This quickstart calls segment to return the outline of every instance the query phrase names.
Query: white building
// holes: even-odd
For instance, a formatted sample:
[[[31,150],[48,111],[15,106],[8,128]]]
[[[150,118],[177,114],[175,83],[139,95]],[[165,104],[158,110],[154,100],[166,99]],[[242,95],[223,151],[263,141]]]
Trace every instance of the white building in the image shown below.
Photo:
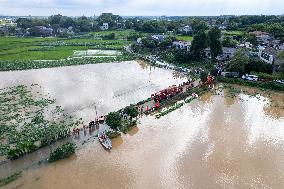
[[[192,26],[188,25],[184,26],[179,29],[179,31],[188,35],[191,35],[193,32]]]
[[[109,24],[107,23],[103,23],[102,27],[101,25],[100,28],[102,30],[108,30],[109,28]]]
[[[161,35],[153,35],[150,37],[154,40],[161,42],[165,40],[166,36],[163,34]]]
[[[190,50],[191,42],[185,41],[175,41],[174,40],[173,45],[175,48],[189,51]]]
[[[267,53],[263,52],[265,51],[261,49],[259,49],[259,51],[258,55],[261,60],[269,64],[273,64],[274,59],[273,55],[271,55]]]

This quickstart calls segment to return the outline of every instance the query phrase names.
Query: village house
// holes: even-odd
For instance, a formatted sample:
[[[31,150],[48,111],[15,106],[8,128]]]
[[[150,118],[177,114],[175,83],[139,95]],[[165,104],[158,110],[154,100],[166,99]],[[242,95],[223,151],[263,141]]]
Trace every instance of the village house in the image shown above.
[[[237,48],[235,48],[223,47],[223,53],[221,55],[217,56],[217,60],[220,61],[225,61],[231,59],[235,54],[237,52]],[[210,56],[211,52],[210,54],[210,48],[206,48],[204,52],[205,52],[206,57],[210,57],[211,55]]]
[[[107,23],[103,23],[102,27],[101,25],[100,28],[102,30],[108,30],[109,28],[109,24]]]
[[[181,34],[192,35],[193,33],[193,31],[192,26],[187,25],[182,27],[179,29],[179,32],[183,33]]]
[[[281,51],[274,49],[276,48],[259,48],[259,52],[258,55],[261,60],[269,64],[271,64],[277,67],[279,67],[281,64],[282,63],[278,56],[278,53]]]
[[[44,26],[36,26],[36,27],[41,34],[45,36],[52,36],[53,32],[53,29],[52,28],[48,28]]]
[[[250,49],[254,46],[249,42],[245,42],[243,43],[242,43],[238,46],[241,48],[245,48]]]
[[[172,45],[177,49],[185,50],[189,51],[190,50],[191,42],[185,41],[174,41]]]
[[[269,33],[260,31],[256,31],[248,33],[251,35],[255,35],[257,39],[258,43],[265,45],[268,45],[273,39],[273,38]]]
[[[223,53],[217,57],[217,60],[223,61],[224,60],[228,60],[232,58],[235,54],[237,50],[236,48],[223,47]]]
[[[61,34],[65,33],[69,35],[70,35],[74,34],[73,27],[71,26],[67,28],[59,28],[57,29],[57,33]]]
[[[138,38],[136,41],[136,43],[140,45],[144,43],[142,43],[142,38]]]
[[[166,37],[165,37],[164,33],[163,35],[152,35],[151,37],[152,39],[160,42],[164,41]]]
[[[211,19],[207,21],[207,25],[211,27],[217,26],[216,25],[217,21],[215,19]]]

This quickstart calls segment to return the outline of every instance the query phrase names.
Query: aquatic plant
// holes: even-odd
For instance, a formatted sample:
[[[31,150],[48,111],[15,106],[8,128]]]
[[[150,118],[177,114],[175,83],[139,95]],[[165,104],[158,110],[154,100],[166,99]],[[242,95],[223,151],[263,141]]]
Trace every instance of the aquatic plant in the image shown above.
[[[93,64],[102,63],[115,62],[126,61],[135,59],[136,58],[132,55],[128,54],[124,54],[114,57],[102,57],[82,58],[69,59],[55,60],[44,61],[24,60],[0,60],[0,71],[20,70],[35,69],[46,68],[59,67],[76,65]]]
[[[10,183],[22,176],[22,172],[18,172],[16,173],[11,175],[5,178],[1,179],[0,180],[0,187],[1,187]]]
[[[0,146],[0,155],[5,156],[9,159],[16,159],[26,154],[34,151],[42,147],[69,136],[69,128],[76,126],[80,123],[80,120],[75,120],[67,116],[62,108],[54,105],[55,100],[47,98],[43,98],[40,94],[36,95],[32,93],[33,87],[37,87],[37,85],[33,85],[30,89],[26,86],[20,84],[19,86],[7,88],[0,90],[0,139],[2,139]]]
[[[76,145],[73,143],[68,143],[64,144],[60,147],[59,147],[54,151],[50,154],[50,156],[48,160],[48,162],[52,162],[62,159],[70,157],[71,155],[75,153]]]
[[[117,138],[115,137],[121,136],[121,133],[117,131],[107,131],[106,134],[110,139]]]

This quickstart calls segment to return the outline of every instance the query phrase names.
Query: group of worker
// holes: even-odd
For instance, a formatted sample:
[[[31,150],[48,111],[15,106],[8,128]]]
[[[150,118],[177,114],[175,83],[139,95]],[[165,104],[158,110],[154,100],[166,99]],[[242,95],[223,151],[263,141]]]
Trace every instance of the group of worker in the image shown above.
[[[185,91],[193,87],[194,87],[193,82],[194,81],[192,81],[183,82],[183,83],[179,85],[178,86],[174,85],[168,88],[151,95],[151,99],[155,101],[156,105],[159,105],[160,102],[167,99],[171,98],[176,95],[182,93],[185,89]]]

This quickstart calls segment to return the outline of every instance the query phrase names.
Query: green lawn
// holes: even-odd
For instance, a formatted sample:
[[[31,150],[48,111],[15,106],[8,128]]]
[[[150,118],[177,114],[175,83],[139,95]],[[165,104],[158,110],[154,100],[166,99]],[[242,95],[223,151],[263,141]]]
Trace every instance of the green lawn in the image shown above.
[[[187,41],[192,41],[193,39],[193,37],[191,36],[175,36],[178,40]]]
[[[6,37],[0,37],[0,60],[55,60],[67,58],[73,54],[74,50],[99,49],[122,50],[124,46],[130,43],[129,41],[121,40],[102,40],[90,38],[76,39],[51,38],[28,38]]]
[[[242,31],[235,30],[237,31],[222,31],[222,34],[227,35],[241,35],[239,36],[244,35],[244,32]]]

